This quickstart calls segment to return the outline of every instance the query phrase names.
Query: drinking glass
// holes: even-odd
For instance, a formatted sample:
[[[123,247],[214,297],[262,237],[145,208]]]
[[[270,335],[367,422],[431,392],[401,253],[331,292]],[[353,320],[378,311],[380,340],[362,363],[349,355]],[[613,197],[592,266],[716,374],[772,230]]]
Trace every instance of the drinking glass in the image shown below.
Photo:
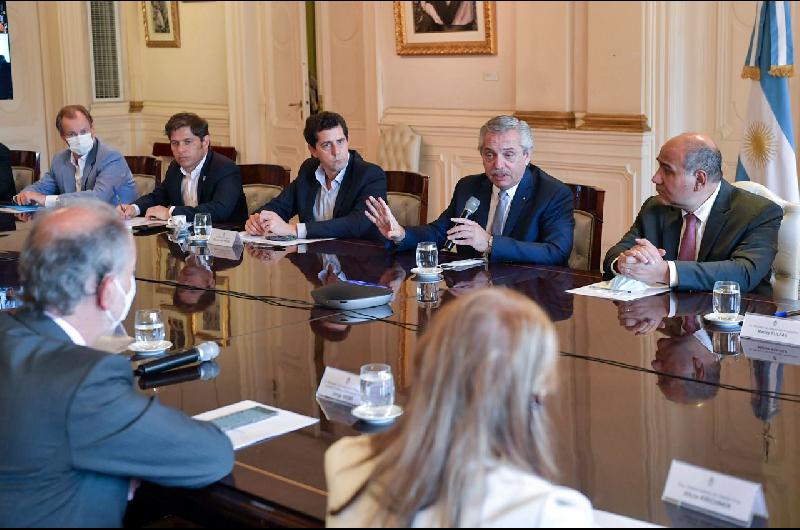
[[[713,295],[713,309],[720,319],[733,321],[737,319],[740,309],[741,299],[740,288],[738,282],[723,281],[719,281],[714,284]]]
[[[134,324],[135,334],[135,339],[145,347],[151,346],[154,347],[164,340],[165,334],[164,326],[161,311],[157,309],[145,309],[136,311]]]
[[[212,224],[210,215],[205,213],[197,213],[194,218],[194,225],[193,227],[195,239],[199,241],[207,241],[210,236],[212,228]]]
[[[417,286],[417,301],[427,307],[437,307],[439,304],[439,282],[419,282]]]
[[[435,242],[421,242],[417,244],[416,253],[416,263],[418,268],[423,269],[435,269],[438,265],[438,250]]]
[[[363,407],[376,416],[385,416],[389,414],[394,403],[395,395],[395,387],[390,365],[384,364],[366,364],[361,367],[360,376],[361,403]]]
[[[715,332],[711,333],[713,352],[720,355],[735,355],[739,353],[740,345],[740,333],[738,332]]]

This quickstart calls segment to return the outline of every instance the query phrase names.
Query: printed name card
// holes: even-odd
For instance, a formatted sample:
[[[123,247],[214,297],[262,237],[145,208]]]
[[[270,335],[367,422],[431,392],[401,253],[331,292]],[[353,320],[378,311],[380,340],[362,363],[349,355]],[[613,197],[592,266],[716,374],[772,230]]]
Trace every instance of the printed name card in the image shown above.
[[[765,341],[743,338],[740,342],[745,356],[751,359],[785,364],[800,365],[800,345],[790,345],[773,343]]]
[[[670,468],[662,497],[664,501],[691,508],[740,525],[749,526],[752,522],[753,516],[768,517],[763,490],[761,485],[685,463],[674,459]]]
[[[356,406],[361,404],[360,389],[360,377],[355,374],[330,367],[326,367],[325,371],[316,394],[317,397]]]
[[[208,245],[213,245],[223,247],[232,247],[238,244],[242,244],[238,231],[231,231],[212,228],[211,234],[208,240]]]
[[[773,316],[760,315],[751,313],[746,313],[740,337],[792,345],[800,345],[800,321],[787,319]]]

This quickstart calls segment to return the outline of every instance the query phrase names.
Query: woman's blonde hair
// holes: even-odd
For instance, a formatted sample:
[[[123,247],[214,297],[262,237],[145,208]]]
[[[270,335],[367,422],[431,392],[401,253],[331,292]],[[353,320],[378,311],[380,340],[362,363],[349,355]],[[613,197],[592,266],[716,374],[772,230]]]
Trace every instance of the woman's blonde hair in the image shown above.
[[[371,437],[371,447],[376,466],[371,475],[350,500],[330,512],[334,515],[340,513],[362,495],[371,495],[381,510],[370,524],[385,526],[410,526],[419,511],[435,505],[441,526],[461,526],[468,498],[482,498],[488,463],[499,461],[538,475],[550,476],[549,453],[543,415],[537,400],[546,391],[557,352],[557,339],[554,327],[544,312],[531,300],[512,291],[494,288],[476,291],[460,298],[439,311],[418,346],[416,361],[417,371],[406,413],[394,430]]]

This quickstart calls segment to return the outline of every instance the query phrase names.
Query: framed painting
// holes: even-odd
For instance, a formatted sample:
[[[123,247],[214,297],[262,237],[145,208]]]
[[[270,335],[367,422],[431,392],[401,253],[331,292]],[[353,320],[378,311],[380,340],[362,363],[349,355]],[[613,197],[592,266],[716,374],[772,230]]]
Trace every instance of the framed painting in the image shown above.
[[[197,312],[191,315],[192,319],[192,332],[197,339],[218,341],[223,347],[229,344],[230,334],[230,296],[221,293],[217,293],[212,304],[202,312]],[[218,276],[216,279],[216,288],[221,291],[227,291],[229,287],[229,278],[224,276]]]
[[[150,47],[180,47],[180,36],[178,10],[178,1],[149,0],[142,2],[142,9],[144,21],[146,46]]]
[[[394,1],[394,8],[396,48],[398,55],[462,55],[497,54],[495,1],[468,1]]]

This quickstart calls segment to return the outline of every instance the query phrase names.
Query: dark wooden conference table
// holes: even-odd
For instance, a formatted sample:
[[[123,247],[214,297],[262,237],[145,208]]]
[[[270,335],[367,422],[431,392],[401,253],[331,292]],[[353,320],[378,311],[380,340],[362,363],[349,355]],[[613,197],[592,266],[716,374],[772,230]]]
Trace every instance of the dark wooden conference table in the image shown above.
[[[692,333],[702,319],[691,318],[711,311],[709,293],[672,293],[625,304],[568,294],[564,290],[598,281],[598,274],[553,267],[496,264],[460,271],[446,271],[438,284],[421,284],[411,274],[414,252],[394,254],[368,242],[339,240],[283,249],[246,246],[240,255],[210,255],[201,247],[180,248],[163,229],[137,233],[137,296],[124,328],[132,335],[134,310],[155,307],[163,311],[167,337],[178,350],[211,339],[221,344],[217,377],[141,390],[192,415],[247,399],[320,419],[315,425],[238,451],[232,475],[202,490],[167,489],[144,484],[129,509],[129,524],[162,510],[201,524],[225,523],[252,526],[320,526],[325,519],[326,487],[323,466],[325,449],[338,439],[376,430],[351,416],[346,407],[321,406],[314,396],[326,366],[357,373],[365,362],[390,363],[402,403],[414,388],[413,354],[418,339],[437,310],[469,290],[491,285],[515,290],[539,303],[556,323],[560,341],[556,388],[543,401],[551,420],[550,434],[560,483],[585,493],[596,508],[671,527],[715,524],[696,513],[675,508],[661,500],[671,461],[678,460],[764,485],[771,526],[800,526],[800,367],[800,350],[741,343],[737,334],[707,330],[705,342]],[[311,291],[324,283],[344,279],[383,284],[396,290],[390,307],[351,313],[314,308]],[[0,213],[0,287],[18,286],[15,261],[30,224]],[[742,303],[749,311],[767,314],[800,306],[796,301],[745,295]]]

